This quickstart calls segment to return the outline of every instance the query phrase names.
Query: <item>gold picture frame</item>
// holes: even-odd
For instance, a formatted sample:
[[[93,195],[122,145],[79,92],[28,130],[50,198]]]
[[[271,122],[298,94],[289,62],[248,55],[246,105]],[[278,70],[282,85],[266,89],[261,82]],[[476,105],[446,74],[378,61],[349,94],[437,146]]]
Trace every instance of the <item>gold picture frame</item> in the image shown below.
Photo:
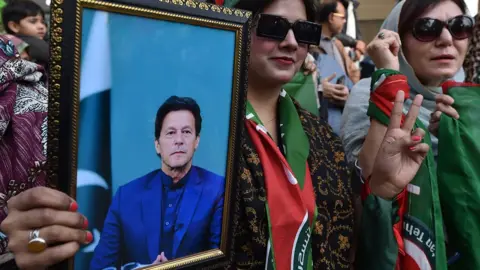
[[[229,116],[225,126],[228,130],[226,141],[225,191],[221,232],[221,240],[219,248],[204,251],[152,266],[141,268],[150,270],[190,268],[195,269],[212,269],[224,267],[228,258],[232,218],[230,213],[233,203],[231,199],[235,185],[236,158],[234,154],[239,147],[239,139],[245,107],[249,46],[250,12],[228,8],[190,0],[136,0],[134,5],[122,0],[112,2],[93,0],[53,0],[51,4],[51,33],[50,42],[51,50],[48,129],[48,160],[49,186],[64,191],[76,199],[78,186],[77,179],[78,174],[79,136],[82,111],[80,107],[82,94],[80,90],[81,80],[83,40],[85,36],[83,23],[85,10],[98,11],[134,17],[194,26],[198,29],[216,29],[224,34],[227,44],[233,44],[231,58],[224,56],[229,54],[216,56],[217,50],[213,50],[212,57],[218,57],[220,67],[225,60],[224,65],[231,66],[231,81],[225,81],[222,85],[231,85],[224,95],[230,95],[228,110],[224,113]],[[61,269],[75,269],[75,261],[71,259],[58,265]],[[219,40],[212,40],[212,48]],[[195,64],[201,69],[202,62]],[[81,212],[83,205],[79,202]]]

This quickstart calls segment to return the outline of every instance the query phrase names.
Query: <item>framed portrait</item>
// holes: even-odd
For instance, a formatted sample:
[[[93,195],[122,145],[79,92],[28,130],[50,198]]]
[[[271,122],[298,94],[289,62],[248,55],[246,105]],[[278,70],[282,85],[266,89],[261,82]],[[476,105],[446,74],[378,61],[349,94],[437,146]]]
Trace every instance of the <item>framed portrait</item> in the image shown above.
[[[83,246],[74,258],[58,266],[64,269],[144,269],[217,268],[225,266],[228,260],[232,218],[230,212],[236,177],[236,153],[239,148],[245,106],[251,13],[190,0],[139,0],[133,1],[51,0],[51,49],[48,136],[49,185],[67,193],[77,200],[80,212],[89,220],[85,225],[90,243]]]

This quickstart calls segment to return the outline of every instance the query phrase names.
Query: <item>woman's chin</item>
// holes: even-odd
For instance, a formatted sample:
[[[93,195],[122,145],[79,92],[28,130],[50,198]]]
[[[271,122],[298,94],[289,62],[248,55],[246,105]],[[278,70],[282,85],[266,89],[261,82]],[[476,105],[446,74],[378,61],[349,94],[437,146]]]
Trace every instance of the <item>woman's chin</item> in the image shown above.
[[[425,79],[421,79],[422,83],[428,83],[426,84],[433,83],[441,83],[447,80],[453,79],[456,74],[457,74],[459,70],[450,68],[446,69],[439,69],[433,70],[427,74],[425,74],[419,78],[423,78]]]
[[[275,77],[274,75],[276,81],[283,83],[281,84],[286,84],[290,82],[293,78],[295,76],[295,72],[287,71],[281,71],[277,72],[276,71]]]

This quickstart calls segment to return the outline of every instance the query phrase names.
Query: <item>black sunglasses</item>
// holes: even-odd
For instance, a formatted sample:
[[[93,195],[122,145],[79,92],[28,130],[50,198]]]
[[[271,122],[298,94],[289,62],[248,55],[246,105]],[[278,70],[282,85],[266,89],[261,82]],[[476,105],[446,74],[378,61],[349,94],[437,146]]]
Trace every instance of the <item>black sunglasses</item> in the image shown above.
[[[461,15],[450,19],[446,21],[430,18],[421,18],[417,20],[414,24],[412,32],[413,36],[418,40],[422,42],[431,42],[440,37],[443,30],[446,27],[454,39],[459,40],[465,39],[471,37],[473,33],[473,27],[474,23],[473,18],[465,15]]]
[[[256,35],[260,37],[268,38],[280,41],[284,40],[289,30],[292,29],[296,39],[298,43],[301,43],[311,45],[318,45],[320,41],[321,35],[321,25],[307,21],[299,20],[291,23],[285,18],[279,16],[267,14],[260,14],[257,24]]]

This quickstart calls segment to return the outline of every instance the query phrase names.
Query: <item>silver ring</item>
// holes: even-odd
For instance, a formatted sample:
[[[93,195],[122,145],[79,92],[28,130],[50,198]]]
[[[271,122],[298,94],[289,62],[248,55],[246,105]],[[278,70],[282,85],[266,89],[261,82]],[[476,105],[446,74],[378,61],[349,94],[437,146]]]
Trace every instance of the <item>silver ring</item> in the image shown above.
[[[47,248],[47,244],[45,240],[46,239],[41,238],[39,234],[39,230],[37,229],[30,231],[29,235],[28,250],[33,253],[38,253],[43,251]]]
[[[385,37],[385,36],[384,32],[380,32],[377,37],[378,37],[378,38],[383,40]]]

